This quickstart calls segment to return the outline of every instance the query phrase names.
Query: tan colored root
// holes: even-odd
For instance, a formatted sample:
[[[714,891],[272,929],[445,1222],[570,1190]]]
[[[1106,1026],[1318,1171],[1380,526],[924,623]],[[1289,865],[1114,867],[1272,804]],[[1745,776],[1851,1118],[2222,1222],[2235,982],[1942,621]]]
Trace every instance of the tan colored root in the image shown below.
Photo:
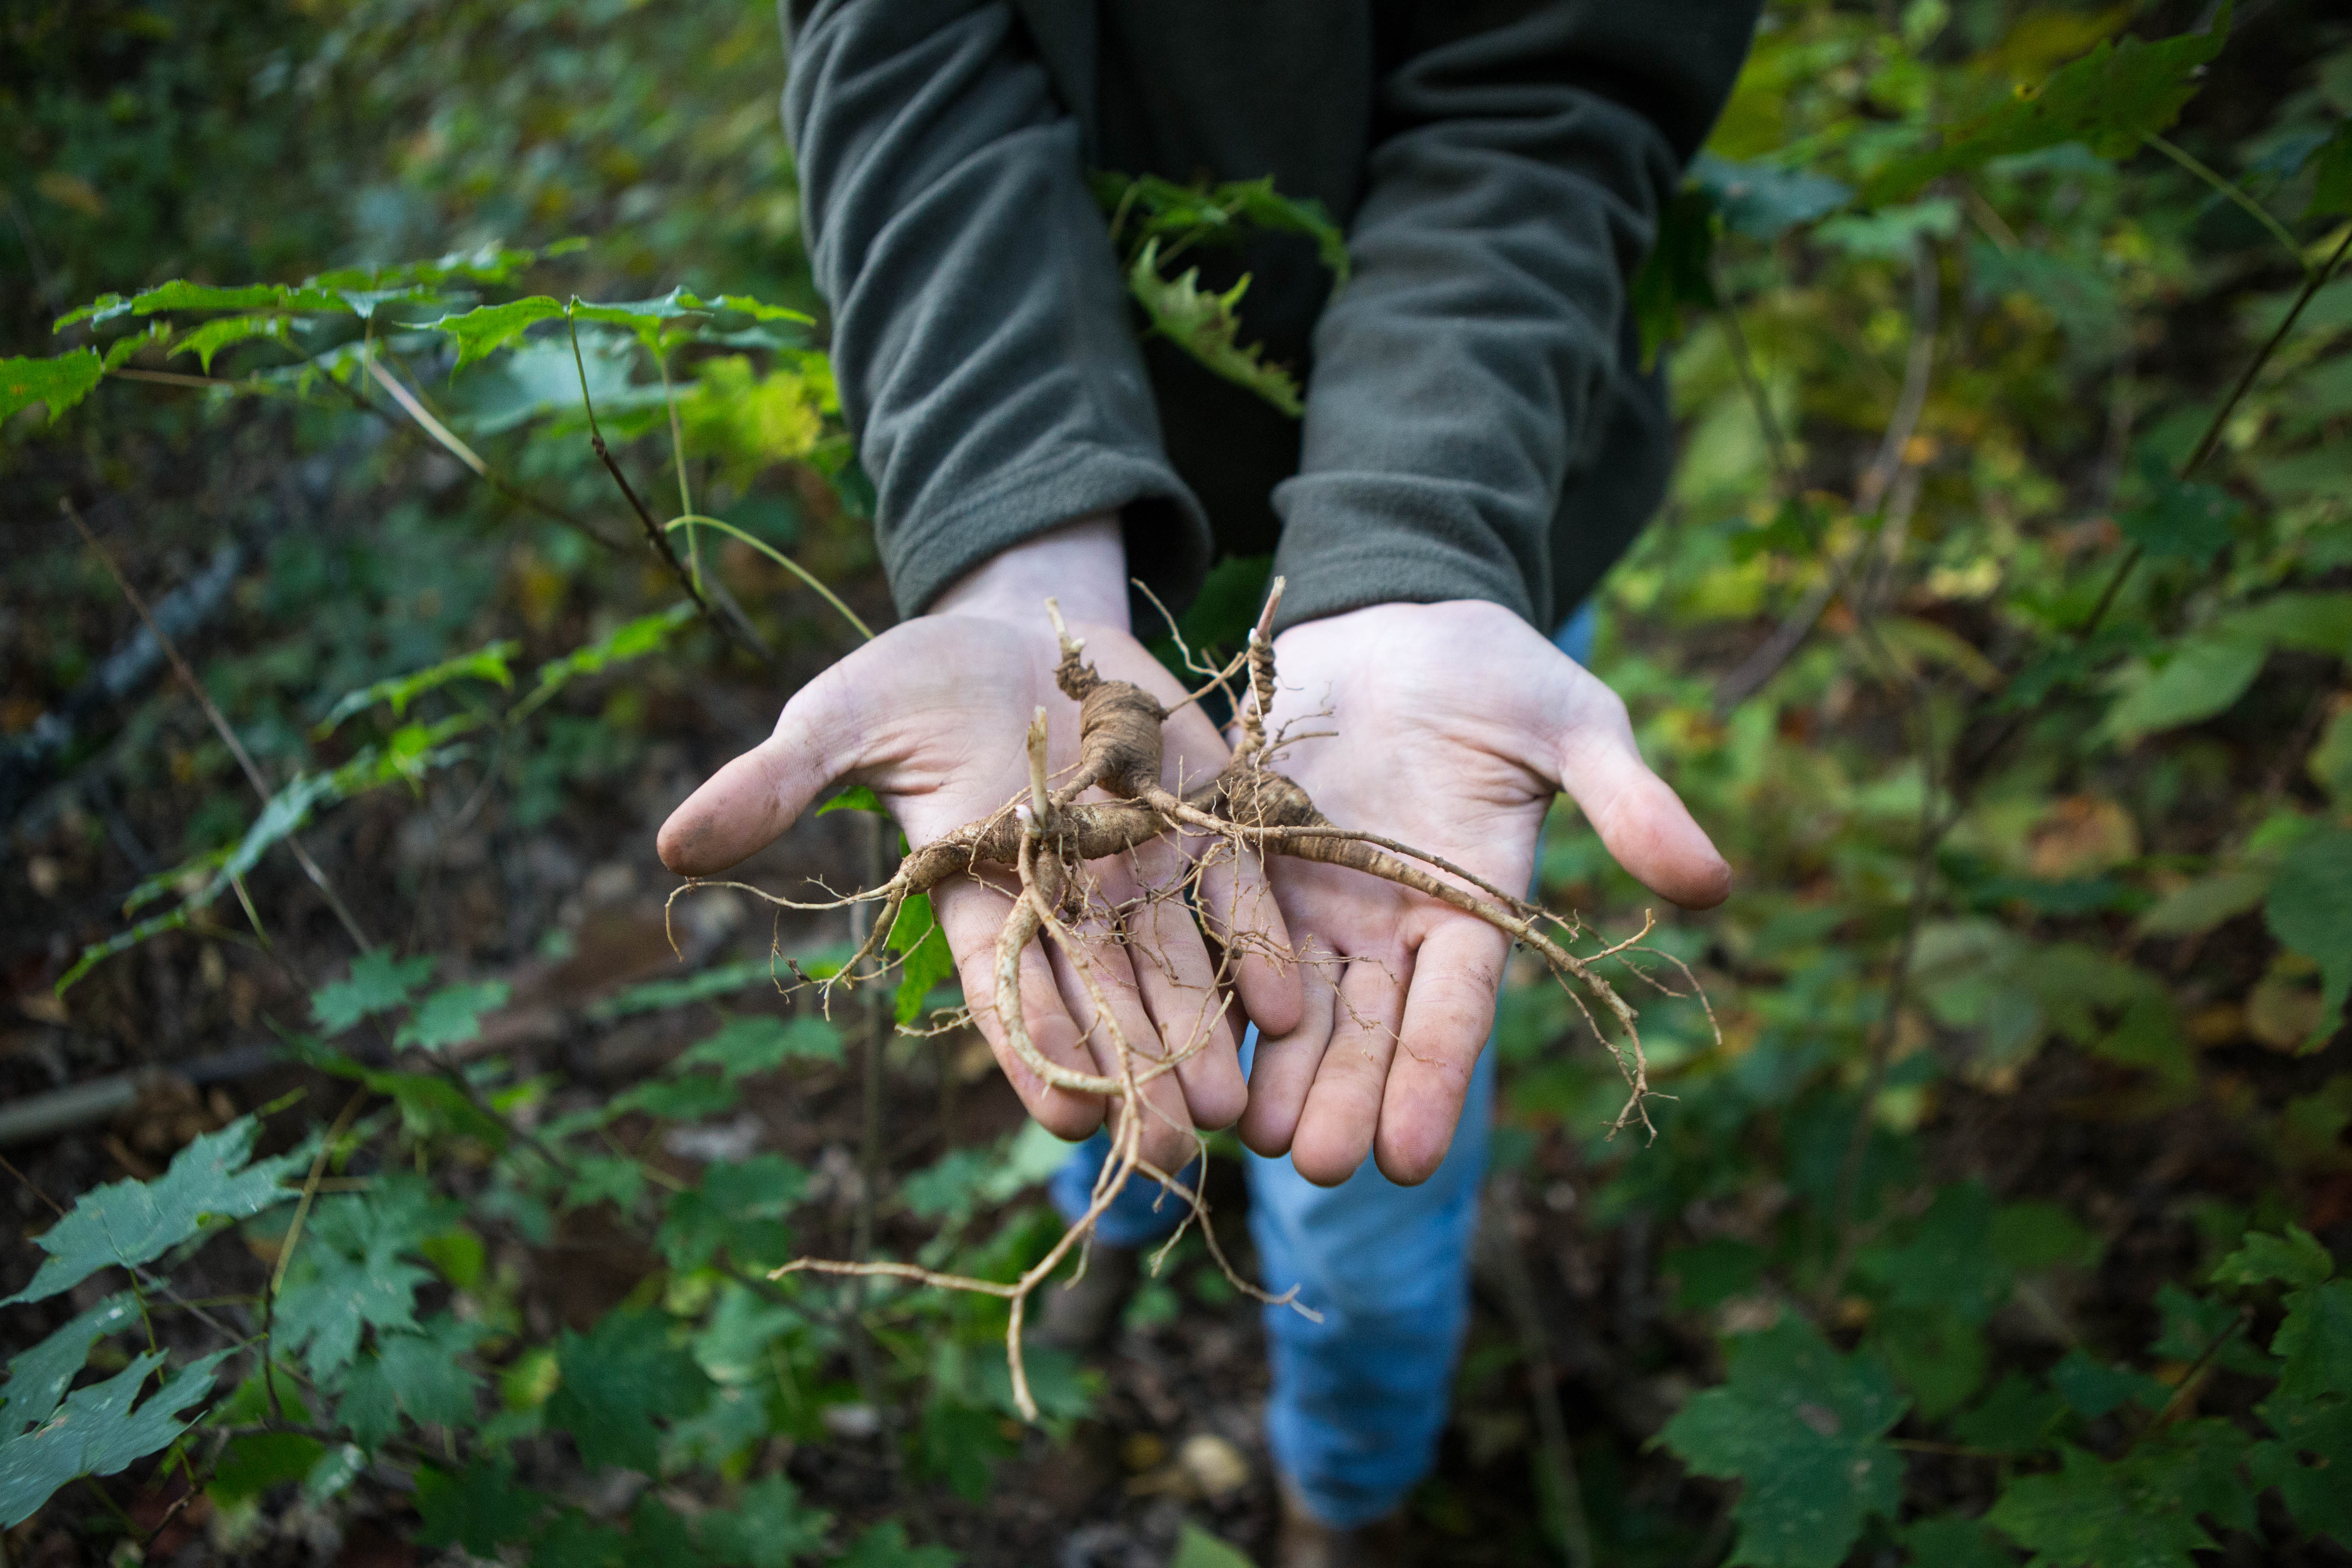
[[[1062,647],[1056,684],[1080,708],[1079,764],[1059,787],[1048,787],[1045,710],[1040,709],[1026,735],[1027,788],[995,814],[912,851],[883,887],[823,902],[793,902],[737,882],[690,881],[671,896],[718,885],[748,890],[780,910],[821,910],[879,901],[874,929],[845,965],[815,986],[862,984],[888,970],[887,936],[904,902],[956,877],[1008,869],[1018,881],[992,962],[995,1011],[1008,1048],[1043,1084],[1106,1100],[1114,1145],[1085,1210],[1036,1264],[1011,1283],[949,1274],[906,1263],[799,1259],[774,1271],[890,1279],[998,1297],[1011,1303],[1006,1347],[1016,1404],[1026,1419],[1036,1419],[1021,1343],[1028,1298],[1077,1247],[1080,1276],[1095,1223],[1137,1174],[1157,1182],[1188,1210],[1175,1233],[1155,1256],[1154,1268],[1194,1222],[1226,1279],[1253,1299],[1320,1317],[1297,1301],[1297,1288],[1276,1296],[1240,1276],[1223,1253],[1200,1191],[1142,1157],[1146,1115],[1171,1120],[1144,1091],[1207,1047],[1232,1002],[1232,967],[1247,946],[1238,931],[1221,932],[1221,953],[1208,1004],[1182,1047],[1147,1055],[1126,1037],[1096,975],[1091,945],[1070,922],[1106,909],[1084,868],[1171,834],[1215,840],[1176,888],[1153,890],[1145,900],[1187,899],[1199,915],[1201,878],[1219,843],[1233,854],[1280,855],[1354,870],[1400,885],[1486,922],[1537,952],[1610,1050],[1631,1091],[1610,1132],[1635,1125],[1655,1137],[1644,1103],[1653,1096],[1635,1011],[1592,965],[1638,949],[1654,926],[1588,957],[1565,947],[1583,928],[1444,858],[1379,835],[1338,827],[1323,817],[1303,788],[1266,764],[1286,741],[1265,731],[1276,688],[1271,631],[1283,584],[1277,577],[1244,654],[1220,670],[1187,661],[1212,678],[1187,703],[1246,671],[1236,756],[1215,780],[1180,797],[1160,784],[1168,709],[1139,686],[1100,678],[1050,599],[1046,606]],[[1030,1036],[1021,994],[1021,967],[1033,942],[1059,950],[1090,1001],[1114,1070],[1091,1073],[1051,1060]],[[1622,1046],[1595,1019],[1584,998],[1596,999],[1623,1034]],[[1114,942],[1125,912],[1108,908]]]

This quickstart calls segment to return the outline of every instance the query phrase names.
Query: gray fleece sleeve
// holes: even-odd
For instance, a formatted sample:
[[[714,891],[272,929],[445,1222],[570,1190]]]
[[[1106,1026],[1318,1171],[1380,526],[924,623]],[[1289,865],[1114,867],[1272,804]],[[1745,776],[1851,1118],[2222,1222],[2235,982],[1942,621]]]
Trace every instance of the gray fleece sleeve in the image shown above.
[[[899,612],[916,614],[971,567],[1034,534],[1092,511],[1124,510],[1132,571],[1196,579],[1212,552],[1207,520],[1162,453],[1157,417],[1103,219],[1081,178],[1078,134],[1003,0],[826,0],[793,6],[785,123],[798,159],[805,229],[817,285],[834,310],[832,355],[845,416],[877,490],[877,539]]]
[[[1412,50],[1382,81],[1366,195],[1349,227],[1354,279],[1317,327],[1300,472],[1275,492],[1283,527],[1276,568],[1288,577],[1285,625],[1380,602],[1475,598],[1506,605],[1547,631],[1570,606],[1551,605],[1555,513],[1580,462],[1609,463],[1600,446],[1625,367],[1619,350],[1628,281],[1653,243],[1657,215],[1729,92],[1755,23],[1755,0],[1665,5],[1633,0],[1578,0],[1541,5],[1494,26],[1496,5],[1464,3],[1453,12],[1460,33]]]

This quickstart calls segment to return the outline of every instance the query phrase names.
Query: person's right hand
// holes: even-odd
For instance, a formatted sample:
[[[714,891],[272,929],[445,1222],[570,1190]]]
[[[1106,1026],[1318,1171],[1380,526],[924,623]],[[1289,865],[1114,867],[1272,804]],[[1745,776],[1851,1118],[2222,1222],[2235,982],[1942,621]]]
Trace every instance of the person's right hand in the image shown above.
[[[1076,759],[1077,711],[1053,680],[1060,652],[1042,601],[1055,594],[1099,675],[1141,685],[1172,709],[1181,689],[1127,629],[1123,548],[1115,523],[1087,521],[1006,552],[950,591],[935,611],[892,628],[827,669],[790,699],[772,737],[714,773],[662,826],[658,852],[671,870],[698,877],[718,873],[772,841],[834,786],[856,782],[871,787],[916,847],[1000,811],[1027,789],[1025,735],[1038,706],[1048,712],[1049,773],[1064,773]],[[1172,888],[1191,870],[1182,846],[1164,839],[1090,867],[1101,900],[1134,909],[1121,931],[1080,925],[1093,976],[1126,1040],[1147,1060],[1208,1043],[1146,1092],[1145,1157],[1167,1170],[1188,1155],[1191,1127],[1224,1127],[1241,1115],[1247,1096],[1236,1053],[1244,1022],[1280,1034],[1297,1026],[1302,1000],[1297,969],[1262,955],[1287,951],[1279,914],[1256,864],[1216,856],[1203,870],[1199,903],[1214,926],[1222,910],[1245,936],[1231,942],[1231,981],[1244,1018],[1215,983],[1217,971],[1192,910],[1180,896],[1134,904],[1149,889]],[[1009,874],[995,872],[946,881],[932,893],[935,913],[957,963],[973,1017],[1031,1114],[1059,1137],[1082,1138],[1103,1121],[1102,1101],[1045,1084],[1009,1047],[996,1005],[993,951],[1011,904]],[[1087,1073],[1116,1072],[1113,1043],[1068,956],[1033,942],[1022,963],[1022,1010],[1032,1041],[1047,1058]],[[1168,722],[1166,784],[1177,790],[1213,775],[1228,758],[1215,728],[1192,706]]]

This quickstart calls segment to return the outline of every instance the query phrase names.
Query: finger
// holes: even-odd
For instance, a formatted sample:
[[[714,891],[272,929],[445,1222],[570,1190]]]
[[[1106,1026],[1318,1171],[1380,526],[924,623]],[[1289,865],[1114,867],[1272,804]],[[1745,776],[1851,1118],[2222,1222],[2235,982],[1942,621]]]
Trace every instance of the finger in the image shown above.
[[[1276,1157],[1291,1150],[1297,1123],[1335,1026],[1336,982],[1342,964],[1317,943],[1303,951],[1296,967],[1301,984],[1301,1008],[1298,1025],[1280,1037],[1266,1034],[1262,1024],[1248,1081],[1248,1102],[1237,1131],[1245,1147],[1265,1157]]]
[[[1416,951],[1402,1021],[1398,1051],[1387,1076],[1374,1150],[1379,1167],[1393,1183],[1416,1185],[1434,1173],[1447,1152],[1465,1100],[1472,1072],[1493,1026],[1498,991],[1509,945],[1507,938],[1481,921],[1449,918],[1439,922]]]
[[[1572,680],[1557,751],[1558,776],[1619,865],[1654,891],[1686,909],[1712,908],[1729,896],[1732,870],[1671,787],[1648,768],[1641,757],[1622,700],[1596,679],[1562,660]]]
[[[1031,1115],[1055,1135],[1070,1142],[1085,1138],[1102,1124],[1104,1105],[1100,1097],[1078,1093],[1046,1083],[1011,1048],[996,1003],[995,945],[1013,899],[1009,890],[995,883],[960,877],[941,885],[932,893],[934,914],[953,954],[973,1020],[990,1045],[1010,1083]],[[1082,1032],[1065,1006],[1057,980],[1045,953],[1034,942],[1022,956],[1019,973],[1022,1015],[1033,1044],[1050,1061],[1085,1073],[1098,1071],[1084,1044]]]
[[[1351,959],[1337,987],[1333,1031],[1301,1112],[1290,1152],[1294,1166],[1308,1182],[1329,1187],[1346,1180],[1359,1167],[1372,1147],[1410,972],[1409,962],[1399,955],[1383,963],[1361,958]]]
[[[1191,836],[1186,839],[1186,849],[1202,860],[1198,896],[1202,917],[1228,957],[1231,980],[1247,1020],[1256,1024],[1262,1035],[1287,1035],[1298,1026],[1305,1001],[1300,967],[1286,957],[1292,951],[1289,931],[1258,856],[1207,836]]]
[[[1248,1094],[1238,1066],[1239,1029],[1232,999],[1224,992],[1190,907],[1181,899],[1181,886],[1191,868],[1175,843],[1162,837],[1138,847],[1132,857],[1132,881],[1139,896],[1126,905],[1127,952],[1145,1005],[1164,1051],[1183,1055],[1176,1072],[1192,1124],[1204,1130],[1229,1126],[1243,1113]]]
[[[1128,954],[1099,918],[1074,921],[1070,930],[1078,945],[1075,952],[1047,935],[1040,939],[1048,955],[1065,1008],[1083,1031],[1095,1071],[1108,1077],[1121,1076],[1121,1046],[1131,1054],[1138,1073],[1166,1058],[1158,1035],[1145,1008]],[[1163,1170],[1172,1171],[1192,1153],[1192,1123],[1181,1082],[1172,1073],[1152,1079],[1143,1087],[1142,1156]]]
[[[657,836],[657,851],[665,865],[680,875],[703,876],[725,870],[783,834],[832,782],[858,765],[855,728],[841,722],[848,687],[838,664],[814,679],[789,700],[770,739],[727,763],[671,814]]]

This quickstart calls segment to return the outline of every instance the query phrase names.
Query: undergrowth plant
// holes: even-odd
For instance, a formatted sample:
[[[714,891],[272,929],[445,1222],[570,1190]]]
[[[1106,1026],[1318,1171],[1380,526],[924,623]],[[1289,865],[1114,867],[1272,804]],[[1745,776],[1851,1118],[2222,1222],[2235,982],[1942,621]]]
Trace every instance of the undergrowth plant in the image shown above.
[[[1655,1142],[1610,1136],[1625,1085],[1604,1054],[1570,1049],[1581,957],[1549,947],[1534,905],[1348,841],[1297,802],[1243,809],[1272,775],[1274,737],[1245,731],[1238,766],[1260,784],[1202,797],[1154,797],[1130,757],[1085,778],[1136,782],[1109,806],[1066,780],[878,871],[848,948],[721,963],[595,1005],[687,1012],[699,1038],[664,1070],[601,1105],[517,1070],[483,1026],[507,999],[496,981],[440,984],[338,903],[356,956],[306,978],[308,1012],[271,1021],[341,1104],[278,1105],[197,1139],[168,1171],[82,1194],[39,1237],[41,1269],[11,1303],[89,1300],[0,1383],[0,1527],[46,1507],[118,1507],[91,1479],[146,1466],[154,1489],[211,1499],[228,1542],[270,1507],[414,1507],[421,1541],[538,1562],[944,1564],[916,1542],[932,1484],[983,1497],[1016,1415],[1066,1435],[1093,1383],[1067,1356],[1019,1349],[1020,1310],[1051,1268],[1084,1239],[1022,1200],[1064,1149],[1034,1129],[876,1191],[937,1230],[910,1258],[851,1258],[838,1283],[790,1266],[823,1245],[813,1172],[780,1156],[659,1158],[666,1139],[727,1115],[761,1077],[845,1058],[877,1064],[953,977],[922,895],[975,860],[1013,867],[1034,891],[1006,942],[1045,934],[1108,840],[1198,829],[1240,850],[1321,845],[1461,900],[1514,931],[1534,955],[1506,1003],[1497,1163],[1514,1181],[1569,1183],[1581,1225],[1657,1246],[1679,1356],[1702,1384],[1648,1433],[1653,1450],[1722,1484],[1697,1518],[1643,1518],[1604,1482],[1645,1461],[1605,1438],[1548,1444],[1549,1545],[1570,1563],[2181,1564],[2352,1536],[2352,1079],[2336,1058],[2352,986],[2352,38],[2268,39],[2226,8],[2168,37],[2125,36],[2129,9],[1775,5],[1723,124],[1661,217],[1632,305],[1646,351],[1671,354],[1686,445],[1669,514],[1606,595],[1601,668],[1742,874],[1726,910],[1642,939],[1696,974],[1696,994],[1629,994],[1603,1017],[1639,1031]],[[770,465],[806,463],[854,511],[865,499],[823,355],[799,317],[737,294],[615,302],[523,290],[569,263],[561,247],[488,249],[247,289],[182,282],[107,298],[59,321],[62,353],[0,360],[0,422],[31,443],[112,382],[268,401],[445,454],[511,515],[639,566],[669,606],[526,667],[516,637],[443,647],[408,674],[310,693],[304,722],[250,756],[219,710],[210,719],[257,799],[241,826],[129,893],[121,933],[91,946],[58,985],[139,944],[273,942],[254,871],[339,804],[375,790],[458,791],[464,814],[559,790],[565,703],[603,670],[695,658],[755,670],[773,655],[721,562],[766,561],[834,598],[749,512],[697,503],[692,475],[748,495]],[[1187,251],[1256,226],[1312,237],[1344,285],[1345,247],[1320,214],[1263,184],[1097,180],[1143,326],[1295,413],[1300,368],[1271,364],[1246,340],[1245,294],[1166,275]],[[510,1259],[593,1211],[658,1261],[620,1306],[580,1328],[533,1325]],[[851,1531],[765,1459],[774,1440],[845,1441],[855,1406],[904,1470],[907,1521]],[[2097,1148],[2196,1140],[2227,1176],[2105,1203],[2043,1152],[2043,1126]],[[1230,563],[1188,623],[1201,679],[1261,680],[1263,563]],[[1564,813],[1547,845],[1547,895],[1631,927],[1639,897]],[[185,1297],[173,1279],[223,1229],[256,1257],[257,1288],[229,1300]],[[2233,47],[2301,82],[2255,105],[2198,97]],[[1112,1187],[1139,1171],[1141,1079],[1082,1086],[1125,1100]],[[564,1494],[547,1479],[563,1455],[638,1479],[620,1494]],[[1155,722],[1101,699],[1088,737],[1139,746]],[[593,454],[600,506],[549,478]],[[819,611],[835,638],[865,628],[837,598]]]

